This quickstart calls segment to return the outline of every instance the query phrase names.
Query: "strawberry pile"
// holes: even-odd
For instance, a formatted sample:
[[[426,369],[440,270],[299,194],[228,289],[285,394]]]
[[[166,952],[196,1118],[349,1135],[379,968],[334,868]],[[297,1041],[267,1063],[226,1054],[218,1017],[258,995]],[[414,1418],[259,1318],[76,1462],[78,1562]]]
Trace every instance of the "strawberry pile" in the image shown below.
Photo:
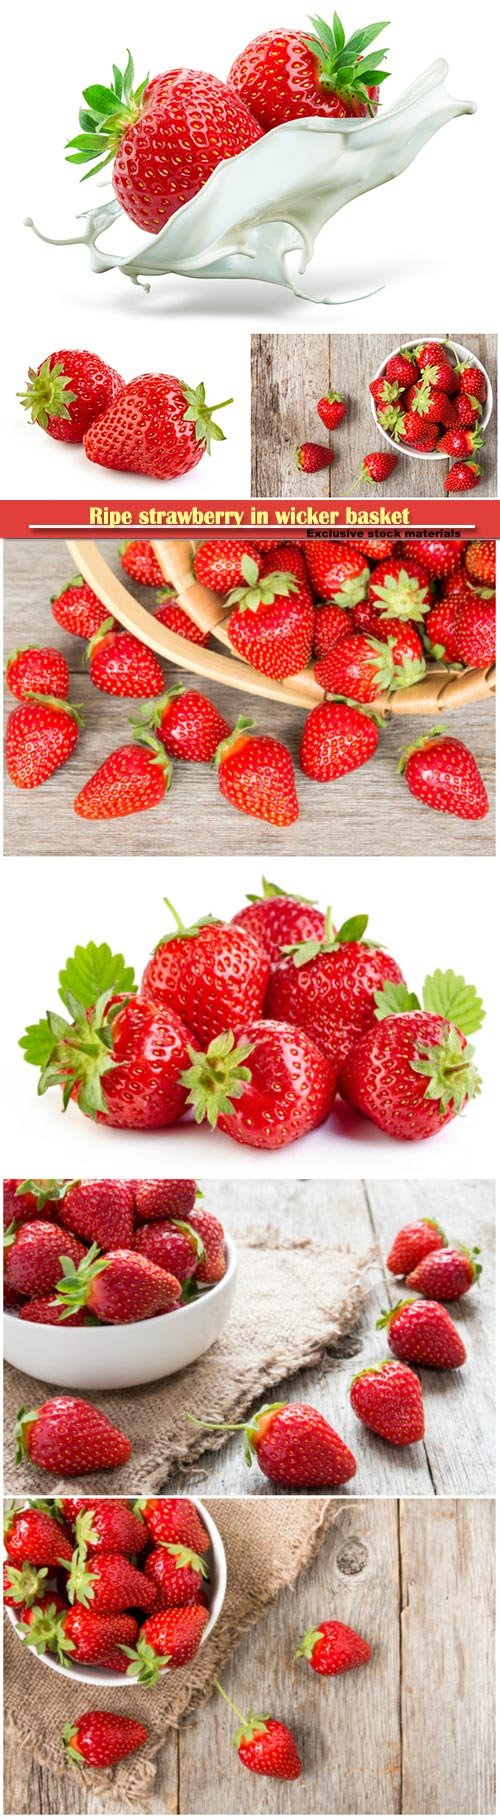
[[[170,1313],[210,1290],[227,1272],[224,1231],[216,1216],[199,1204],[196,1182],[188,1180],[13,1180],[4,1180],[4,1305],[21,1320],[42,1325],[120,1325]]]
[[[381,427],[393,440],[396,448],[403,445],[407,450],[448,455],[452,461],[443,484],[446,493],[464,492],[476,488],[481,478],[481,467],[474,458],[485,442],[481,430],[481,418],[487,395],[487,384],[483,369],[474,364],[473,356],[463,361],[451,342],[423,342],[402,348],[388,359],[381,375],[370,383],[369,390],[374,401],[377,419]]]
[[[181,477],[198,465],[206,451],[210,455],[212,442],[226,440],[212,414],[233,402],[231,398],[208,407],[204,383],[192,388],[173,374],[141,374],[127,383],[114,369],[88,350],[63,349],[50,353],[36,369],[30,367],[26,391],[18,395],[31,420],[57,441],[81,445],[88,460],[113,470],[138,473],[164,481]]]
[[[469,1038],[483,1022],[484,1008],[473,986],[450,970],[437,969],[425,979],[421,1001],[407,986],[398,961],[366,936],[368,916],[351,916],[335,929],[331,916],[263,881],[263,893],[226,922],[206,914],[187,927],[168,903],[173,925],[158,942],[137,987],[133,969],[105,943],[77,947],[59,974],[59,993],[66,1016],[51,1012],[27,1029],[20,1043],[26,1061],[40,1070],[39,1093],[59,1088],[64,1110],[70,1103],[92,1120],[123,1129],[163,1129],[190,1114],[189,1141],[194,1123],[217,1127],[241,1145],[276,1150],[317,1128],[330,1117],[337,1092],[376,1126],[397,1140],[422,1140],[437,1133],[479,1093],[481,1084]],[[66,1303],[75,1309],[87,1302],[98,1314],[110,1293],[115,1272],[80,1258],[78,1237],[71,1237],[76,1254],[67,1266]],[[94,1234],[89,1222],[72,1227],[67,1210],[79,1188],[70,1184],[59,1217],[88,1241]],[[14,1261],[26,1227],[12,1237],[8,1276],[14,1290],[20,1285]],[[205,1214],[190,1211],[187,1220],[210,1252]],[[144,1280],[153,1241],[140,1239]],[[175,1253],[167,1254],[178,1279]],[[73,1289],[85,1277],[86,1289]]]
[[[4,1601],[15,1611],[17,1633],[24,1644],[41,1655],[52,1654],[67,1668],[79,1664],[108,1669],[147,1686],[154,1686],[163,1670],[181,1668],[196,1656],[210,1615],[210,1537],[197,1507],[187,1499],[146,1497],[135,1500],[62,1497],[39,1505],[10,1506],[5,1517]]]

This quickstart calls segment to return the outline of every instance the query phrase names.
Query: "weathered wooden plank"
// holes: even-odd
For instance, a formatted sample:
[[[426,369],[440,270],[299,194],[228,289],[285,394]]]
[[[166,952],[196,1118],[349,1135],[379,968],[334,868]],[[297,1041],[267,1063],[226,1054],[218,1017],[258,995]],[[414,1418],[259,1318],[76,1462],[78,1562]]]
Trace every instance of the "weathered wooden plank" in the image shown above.
[[[494,1778],[495,1694],[494,1643],[494,1558],[495,1504],[493,1500],[438,1501],[431,1505],[403,1502],[400,1521],[402,1593],[401,1656],[402,1673],[402,1743],[403,1765],[402,1810],[403,1814],[434,1813],[486,1814],[495,1810]]]
[[[4,1751],[4,1810],[6,1814],[27,1815],[77,1815],[83,1813],[93,1816],[108,1813],[116,1814],[116,1803],[106,1797],[102,1799],[83,1786],[79,1778],[69,1770],[57,1775],[7,1747]],[[179,1740],[177,1732],[170,1732],[159,1756],[155,1786],[144,1810],[151,1814],[177,1814]],[[82,1698],[82,1710],[90,1708],[91,1697],[87,1708]]]

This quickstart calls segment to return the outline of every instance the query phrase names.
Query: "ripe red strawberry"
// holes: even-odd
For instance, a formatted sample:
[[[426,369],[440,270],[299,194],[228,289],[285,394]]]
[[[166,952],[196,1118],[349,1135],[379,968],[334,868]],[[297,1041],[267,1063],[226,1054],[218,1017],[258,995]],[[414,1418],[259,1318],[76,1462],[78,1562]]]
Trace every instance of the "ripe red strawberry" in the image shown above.
[[[72,1547],[66,1528],[44,1510],[35,1507],[18,1511],[14,1504],[7,1510],[4,1526],[4,1540],[8,1559],[17,1567],[23,1568],[27,1561],[32,1568],[43,1567],[47,1569],[59,1566],[62,1560],[71,1563]]]
[[[137,1228],[134,1237],[134,1247],[140,1254],[177,1279],[180,1285],[192,1278],[196,1270],[197,1263],[204,1253],[201,1243],[197,1241],[196,1235],[185,1222],[180,1222],[175,1226],[166,1221],[155,1220]]]
[[[197,466],[206,452],[211,453],[211,442],[226,440],[223,431],[213,420],[213,412],[233,402],[231,398],[211,407],[207,405],[204,384],[190,388],[173,375],[144,373],[125,385],[109,409],[93,424],[84,437],[84,449],[89,460],[107,468],[143,474],[163,480],[179,477]]]
[[[201,630],[179,604],[172,589],[164,590],[157,594],[157,600],[160,604],[155,611],[154,616],[158,622],[189,642],[196,644],[202,647],[207,647],[210,641],[210,632]]]
[[[437,444],[437,452],[446,454],[455,458],[468,456],[483,446],[484,439],[479,430],[475,429],[459,427],[454,429],[448,429],[445,435]]]
[[[368,598],[376,607],[381,616],[421,621],[432,604],[433,594],[427,571],[420,561],[411,557],[402,556],[389,558],[376,564],[371,574],[368,590]]]
[[[116,197],[131,220],[149,234],[157,234],[174,213],[197,195],[221,161],[235,156],[262,138],[261,129],[233,87],[206,72],[184,68],[162,73],[136,87],[134,67],[129,53],[124,73],[113,68],[113,85],[108,88],[98,84],[84,91],[85,131],[67,143],[68,162],[93,164],[97,170],[114,159],[112,181]]]
[[[418,558],[431,577],[441,579],[453,575],[461,566],[464,545],[459,540],[443,538],[418,538]]]
[[[134,1182],[134,1191],[136,1218],[138,1222],[160,1219],[160,1220],[173,1219],[188,1220],[195,1205],[197,1191],[196,1182],[192,1180],[148,1179]]]
[[[181,1018],[189,1012],[190,1027],[198,1042],[207,1043],[234,1023],[240,1023],[262,1013],[269,971],[267,958],[252,937],[239,927],[209,917],[201,919],[190,927],[185,927],[171,904],[166,900],[176,927],[159,942],[145,969],[141,988],[157,1005],[172,1007]]]
[[[292,119],[316,116],[340,119],[374,113],[379,99],[379,85],[388,73],[379,68],[387,53],[385,49],[365,54],[382,29],[381,25],[360,29],[348,39],[336,14],[331,29],[322,19],[314,18],[311,22],[316,29],[312,36],[292,30],[272,30],[254,39],[236,59],[229,72],[228,83],[241,97],[265,131]]]
[[[123,991],[104,991],[94,1007],[79,1006],[79,1016],[71,995],[72,1021],[66,1024],[57,1012],[58,1033],[56,1038],[49,1019],[28,1028],[21,1042],[27,1062],[41,1068],[41,1091],[59,1085],[63,1095],[63,1109],[73,1100],[84,1114],[98,1122],[129,1129],[159,1129],[177,1121],[186,1112],[187,1096],[180,1080],[180,1070],[187,1065],[190,1033],[173,1011]],[[83,955],[94,952],[92,942]],[[67,997],[61,992],[64,1006]]]
[[[438,438],[438,429],[436,424],[411,410],[399,413],[393,425],[389,425],[396,440],[417,448],[423,452],[430,453],[435,448]]]
[[[161,1669],[165,1667],[176,1669],[187,1665],[197,1653],[208,1621],[208,1610],[205,1604],[193,1604],[161,1610],[154,1615],[147,1617],[140,1630],[136,1648],[126,1648],[125,1652],[129,1660],[127,1674],[146,1686],[151,1687],[157,1683]]]
[[[473,428],[480,423],[482,416],[482,406],[477,398],[465,393],[459,393],[454,396],[454,404],[457,421],[462,427]]]
[[[19,1308],[19,1318],[30,1323],[57,1326],[61,1325],[63,1311],[56,1299],[48,1297],[39,1297],[26,1302]],[[85,1324],[84,1313],[78,1310],[63,1322],[71,1327],[78,1327]]]
[[[461,393],[476,398],[482,405],[486,401],[487,393],[487,385],[485,376],[481,369],[468,362],[457,363],[456,372],[459,378],[459,389]]]
[[[120,747],[112,751],[82,787],[73,802],[74,811],[82,818],[91,820],[119,818],[151,809],[160,803],[171,786],[172,772],[170,761],[162,744],[156,739],[143,736],[134,743]]]
[[[79,1549],[84,1550],[88,1556],[107,1554],[134,1555],[142,1552],[149,1540],[147,1527],[142,1517],[134,1512],[123,1498],[75,1499],[74,1506],[75,1534]],[[63,1500],[63,1510],[69,1506],[70,1500]]]
[[[428,368],[425,376],[405,394],[404,403],[408,411],[416,414],[423,423],[436,425],[452,430],[456,424],[456,415],[454,405],[446,391],[440,391],[436,383],[430,383],[431,377],[438,370]]]
[[[22,1180],[18,1178],[5,1178],[3,1184],[3,1223],[5,1227],[47,1218],[54,1224],[59,1221],[60,1191],[62,1184],[54,1179]]]
[[[317,705],[307,717],[302,734],[299,757],[301,769],[315,781],[320,782],[333,780],[358,768],[374,755],[378,742],[378,731],[374,720],[364,712],[346,703],[340,702],[331,702]]]
[[[197,1554],[205,1554],[210,1548],[210,1539],[195,1505],[187,1498],[181,1497],[173,1498],[149,1498],[136,1500],[135,1510],[143,1515],[150,1535],[157,1546],[181,1545],[190,1549]]]
[[[77,1269],[65,1268],[63,1277],[58,1284],[58,1296],[64,1306],[70,1309],[85,1307],[104,1322],[118,1325],[144,1320],[169,1312],[180,1300],[181,1290],[179,1281],[148,1258],[131,1249],[121,1248],[107,1252],[105,1257],[97,1257],[97,1247],[93,1245]]]
[[[143,1746],[149,1735],[147,1728],[136,1720],[100,1708],[82,1713],[74,1724],[66,1723],[61,1734],[66,1754],[66,1760],[77,1765],[84,1763],[94,1768],[106,1768],[127,1757]]]
[[[306,441],[295,448],[295,464],[300,471],[311,474],[331,466],[334,460],[334,451],[325,445],[321,445],[310,441]]]
[[[89,1244],[96,1244],[104,1252],[124,1246],[131,1246],[133,1234],[134,1194],[133,1183],[124,1180],[100,1178],[96,1180],[83,1180],[69,1183],[59,1202],[60,1218],[65,1229]]]
[[[371,561],[382,561],[388,559],[394,552],[397,547],[397,539],[384,537],[372,532],[367,538],[355,537],[351,539],[351,547],[354,547],[363,554]]]
[[[461,1337],[446,1310],[437,1301],[415,1300],[406,1299],[399,1302],[387,1311],[383,1311],[377,1322],[377,1328],[387,1328],[387,1339],[391,1352],[400,1360],[441,1369],[461,1367],[466,1362],[467,1353]]]
[[[318,402],[316,408],[321,421],[329,431],[337,430],[346,415],[348,406],[342,395],[331,388]]]
[[[488,667],[495,662],[496,640],[496,619],[494,601],[483,601],[475,595],[469,603],[458,610],[456,625],[456,640],[460,659],[463,663],[476,667]]]
[[[63,1661],[79,1662],[111,1667],[116,1671],[119,1666],[126,1672],[126,1650],[134,1646],[140,1630],[137,1621],[129,1614],[103,1615],[77,1604],[60,1617],[54,1628],[54,1643]]]
[[[159,698],[152,707],[147,708],[134,728],[135,733],[142,738],[145,730],[157,736],[170,756],[186,761],[201,762],[211,762],[222,739],[229,735],[230,727],[212,701],[194,689],[185,690],[182,684],[178,684]]]
[[[7,771],[12,783],[19,789],[34,789],[46,782],[68,759],[74,751],[83,721],[79,710],[58,698],[40,695],[21,702],[9,716],[7,721],[5,750]]]
[[[386,1260],[386,1266],[394,1276],[404,1276],[429,1253],[442,1248],[446,1243],[446,1237],[441,1227],[432,1219],[424,1218],[404,1226],[397,1234],[393,1242]]]
[[[26,1560],[19,1568],[7,1561],[3,1567],[3,1600],[4,1604],[15,1610],[21,1607],[28,1609],[33,1604],[38,1602],[47,1576],[47,1568],[36,1569]]]
[[[374,614],[375,635],[377,640],[390,645],[392,658],[395,665],[405,664],[414,661],[421,663],[423,656],[423,644],[420,632],[424,628],[419,626],[418,632],[413,623],[398,619]]]
[[[192,1550],[177,1543],[170,1543],[154,1549],[147,1557],[144,1572],[154,1585],[160,1609],[176,1608],[204,1602],[204,1582],[209,1573],[203,1559]]]
[[[402,388],[410,387],[417,378],[417,365],[415,353],[412,349],[405,352],[400,352],[389,359],[386,364],[384,377],[391,385],[395,383]]]
[[[198,546],[193,563],[194,572],[197,579],[201,584],[218,593],[224,595],[244,581],[245,576],[242,564],[243,558],[255,563],[259,576],[262,571],[262,557],[250,539],[246,541],[226,541],[222,539],[205,542]]]
[[[90,678],[96,687],[106,692],[119,697],[139,698],[164,694],[164,676],[157,658],[153,652],[129,631],[112,629],[112,621],[105,619],[89,645],[87,652]]]
[[[131,1443],[97,1407],[80,1398],[58,1396],[51,1399],[29,1414],[23,1409],[19,1410],[15,1432],[18,1462],[25,1456],[35,1465],[61,1476],[75,1476],[88,1472],[114,1468],[128,1461],[131,1451]],[[69,1558],[64,1547],[59,1549],[64,1558]]]
[[[445,343],[437,342],[424,342],[413,349],[414,358],[422,372],[429,367],[442,364],[448,367],[453,376],[455,369],[451,364]]]
[[[463,1244],[451,1247],[447,1247],[423,1259],[406,1279],[406,1285],[427,1298],[438,1301],[447,1301],[459,1299],[470,1290],[481,1274],[482,1266],[477,1260],[479,1252],[476,1246],[470,1251]]]
[[[211,1284],[222,1279],[227,1268],[224,1230],[219,1220],[207,1208],[196,1209],[190,1216],[189,1225],[203,1246],[203,1253],[198,1261],[196,1269],[196,1281]]]
[[[398,462],[398,455],[380,451],[375,451],[366,455],[363,459],[358,477],[358,482],[364,484],[381,484],[390,476]]]
[[[459,1113],[470,1099],[480,1091],[480,1080],[472,1061],[473,1051],[457,1028],[444,1017],[426,1011],[411,1010],[388,1016],[365,1032],[355,1043],[345,1061],[340,1075],[340,1089],[346,1099],[390,1136],[411,1141],[431,1137]]]
[[[51,597],[52,616],[61,627],[72,635],[90,641],[102,624],[105,614],[105,608],[92,588],[78,575],[72,578],[57,595]]]
[[[352,1453],[322,1414],[313,1407],[296,1402],[263,1405],[248,1423],[232,1424],[196,1422],[198,1426],[230,1432],[242,1430],[244,1437],[245,1464],[251,1466],[255,1458],[263,1474],[273,1483],[292,1489],[307,1489],[335,1487],[350,1480],[356,1473],[356,1462]]]
[[[279,959],[283,945],[310,939],[322,939],[325,927],[325,916],[310,900],[284,892],[276,885],[262,878],[262,896],[250,895],[248,904],[233,917],[233,922],[242,927],[255,938],[271,961]]]
[[[77,1547],[74,1552],[67,1584],[68,1597],[71,1603],[85,1606],[100,1615],[117,1615],[129,1609],[137,1608],[145,1612],[152,1612],[156,1607],[156,1593],[145,1573],[137,1569],[130,1559],[119,1553],[103,1553],[87,1559],[81,1547]]]
[[[20,1614],[20,1620],[17,1625],[17,1633],[21,1641],[27,1646],[35,1649],[40,1656],[44,1656],[46,1652],[50,1654],[59,1654],[57,1634],[57,1625],[60,1614],[68,1608],[63,1598],[56,1592],[52,1590],[40,1597],[34,1605],[24,1607]]]
[[[415,1373],[404,1364],[387,1360],[362,1370],[353,1378],[350,1391],[350,1402],[355,1413],[365,1426],[396,1446],[405,1446],[419,1441],[424,1438],[425,1426],[424,1407],[420,1383]]]
[[[245,1718],[216,1679],[214,1685],[240,1721],[238,1730],[232,1738],[232,1743],[242,1764],[253,1773],[282,1781],[297,1780],[303,1772],[303,1767],[294,1736],[287,1725],[269,1715],[261,1716],[251,1711]]]
[[[474,756],[462,741],[446,734],[443,728],[437,727],[404,749],[399,760],[399,769],[404,774],[411,794],[432,808],[468,820],[482,819],[489,813],[489,803],[487,793]]]
[[[11,694],[21,701],[35,694],[47,695],[61,699],[66,699],[69,691],[69,670],[65,659],[60,652],[50,647],[27,647],[17,650],[7,658],[5,679]]]
[[[36,423],[54,439],[70,443],[82,443],[87,430],[112,404],[123,388],[124,382],[121,375],[96,355],[89,352],[65,349],[51,354],[35,369],[30,366],[26,391],[18,394],[22,405],[30,413],[32,423]]]
[[[121,564],[126,573],[140,585],[162,589],[164,585],[164,578],[162,570],[149,541],[135,541],[123,541],[118,547],[118,552]]]
[[[374,701],[382,693],[412,686],[424,676],[426,667],[423,657],[410,656],[393,640],[390,626],[387,643],[364,633],[356,633],[343,639],[314,666],[314,674],[320,685],[329,693],[342,696],[357,703],[366,704]]]
[[[318,1624],[304,1635],[295,1653],[295,1660],[306,1658],[313,1670],[323,1676],[335,1676],[367,1664],[373,1654],[369,1643],[355,1631],[343,1623],[335,1620],[327,1620]]]
[[[285,953],[272,969],[265,1005],[266,1015],[295,1025],[304,1031],[337,1070],[357,1039],[374,1021],[378,994],[386,982],[401,983],[402,974],[396,961],[363,939],[369,919],[365,916],[351,917],[335,934],[328,910],[324,939],[295,946],[290,953]]]
[[[459,658],[458,644],[456,638],[457,605],[455,598],[451,596],[442,599],[436,603],[426,617],[425,626],[426,641],[428,641],[430,653],[437,659],[444,658],[447,663],[455,663]]]
[[[305,576],[301,581],[288,569],[265,574],[260,580],[253,560],[243,557],[244,583],[229,594],[227,603],[231,610],[227,625],[228,636],[234,649],[263,673],[280,679],[295,674],[305,667],[311,655],[314,624],[314,609],[309,584]]]
[[[276,1149],[303,1136],[326,1120],[331,1109],[336,1087],[336,1070],[305,1032],[289,1023],[273,1020],[253,1020],[239,1028],[236,1037],[229,1031],[213,1040],[205,1054],[191,1050],[191,1066],[182,1074],[197,1124],[206,1118],[212,1128],[216,1125],[238,1143],[264,1149]]]
[[[394,382],[390,383],[384,374],[370,383],[369,390],[374,400],[377,410],[383,410],[389,406],[396,404],[404,389],[404,385]]]
[[[495,540],[473,540],[467,544],[465,552],[465,566],[468,577],[473,583],[494,588],[496,577],[496,559]]]
[[[4,1241],[5,1252],[4,1265],[5,1280],[8,1287],[23,1295],[34,1297],[50,1294],[61,1277],[63,1255],[76,1267],[85,1255],[84,1247],[72,1236],[46,1220],[37,1220],[32,1223],[27,1223],[16,1229],[8,1228]]]
[[[354,619],[352,614],[346,609],[332,603],[321,605],[314,610],[313,644],[313,655],[320,658],[328,652],[339,639],[349,634],[354,628]]]
[[[461,492],[471,490],[478,485],[482,474],[482,470],[478,463],[470,461],[456,461],[449,470],[444,481],[445,492]]]
[[[214,761],[217,767],[220,792],[233,806],[242,812],[269,822],[274,826],[289,826],[298,819],[299,809],[292,758],[285,746],[272,736],[251,734],[253,722],[240,717],[231,736],[220,744]]]
[[[350,608],[365,598],[370,574],[363,551],[354,543],[337,543],[333,540],[316,541],[312,539],[307,545],[305,554],[306,564],[314,593],[327,602]]]

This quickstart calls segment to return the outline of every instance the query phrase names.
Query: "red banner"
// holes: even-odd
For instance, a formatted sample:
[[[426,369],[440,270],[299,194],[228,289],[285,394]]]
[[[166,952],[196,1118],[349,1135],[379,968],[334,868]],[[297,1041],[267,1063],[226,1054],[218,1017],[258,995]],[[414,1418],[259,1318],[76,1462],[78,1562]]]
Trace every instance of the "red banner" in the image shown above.
[[[476,500],[473,494],[452,501],[346,500],[292,500],[140,501],[44,500],[0,501],[0,535],[4,538],[22,538],[76,534],[80,536],[200,536],[207,532],[273,531],[288,536],[310,534],[338,535],[344,539],[360,531],[395,531],[399,538],[439,529],[452,536],[500,538],[500,503],[495,500]]]

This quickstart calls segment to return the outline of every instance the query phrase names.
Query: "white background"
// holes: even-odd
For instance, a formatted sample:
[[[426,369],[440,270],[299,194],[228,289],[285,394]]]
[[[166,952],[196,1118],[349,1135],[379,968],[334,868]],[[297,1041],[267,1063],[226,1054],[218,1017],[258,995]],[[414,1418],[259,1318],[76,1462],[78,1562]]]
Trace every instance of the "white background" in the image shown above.
[[[3,969],[3,1047],[8,1063],[4,1100],[4,1174],[40,1177],[66,1175],[183,1176],[308,1176],[367,1177],[494,1175],[496,1164],[496,1074],[491,972],[493,944],[492,866],[487,859],[472,865],[437,860],[316,860],[264,863],[265,874],[285,888],[313,896],[323,905],[331,902],[336,925],[355,912],[371,913],[368,933],[396,957],[411,988],[419,991],[426,973],[449,966],[475,984],[491,1010],[476,1043],[476,1058],[484,1083],[483,1094],[436,1137],[421,1143],[397,1143],[344,1107],[315,1133],[278,1151],[255,1151],[205,1127],[180,1125],[159,1133],[125,1133],[92,1123],[72,1105],[63,1116],[58,1090],[37,1098],[37,1070],[27,1065],[17,1044],[26,1024],[58,1006],[57,973],[77,943],[106,940],[135,967],[138,981],[152,949],[172,924],[162,898],[167,894],[187,924],[208,911],[229,919],[260,886],[260,865],[255,859],[183,860],[64,860],[10,861],[4,953],[14,962]]]

